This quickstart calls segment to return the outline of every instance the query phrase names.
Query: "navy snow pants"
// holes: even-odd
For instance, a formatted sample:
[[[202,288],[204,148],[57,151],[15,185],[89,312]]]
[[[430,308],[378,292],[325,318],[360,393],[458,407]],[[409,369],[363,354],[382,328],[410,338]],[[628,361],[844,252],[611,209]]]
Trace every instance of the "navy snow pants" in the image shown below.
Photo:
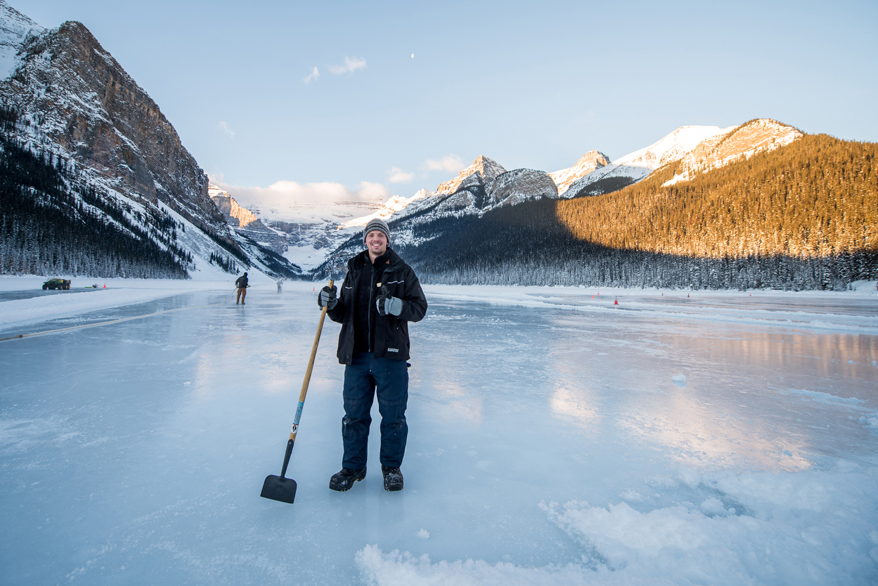
[[[372,419],[370,413],[376,391],[381,419],[380,429],[381,435],[380,464],[389,467],[400,467],[404,456],[408,429],[405,416],[408,391],[407,361],[373,357],[372,353],[354,352],[352,364],[346,366],[344,379],[343,398],[345,414],[342,423],[342,432],[344,448],[343,467],[355,470],[366,468],[368,436]]]

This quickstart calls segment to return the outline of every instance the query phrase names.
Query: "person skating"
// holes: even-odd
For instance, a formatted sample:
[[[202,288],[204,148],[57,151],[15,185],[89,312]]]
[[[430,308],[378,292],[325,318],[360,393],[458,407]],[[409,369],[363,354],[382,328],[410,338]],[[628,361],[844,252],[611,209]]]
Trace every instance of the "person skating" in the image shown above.
[[[235,285],[237,288],[236,304],[240,303],[241,305],[245,304],[246,292],[248,285],[248,273],[244,271],[243,275],[236,280]]]
[[[384,220],[374,219],[369,222],[364,231],[365,251],[356,255],[348,262],[346,275],[339,295],[335,286],[323,288],[318,296],[318,305],[326,308],[330,319],[341,324],[337,355],[340,363],[345,365],[343,400],[345,414],[342,421],[342,430],[344,453],[341,471],[331,477],[329,489],[345,491],[366,475],[368,438],[371,421],[370,411],[376,391],[381,418],[381,441],[380,456],[385,490],[392,491],[402,490],[404,482],[400,469],[405,451],[408,429],[405,414],[408,396],[409,322],[418,322],[425,316],[428,305],[418,279],[413,270],[390,247],[390,229]]]

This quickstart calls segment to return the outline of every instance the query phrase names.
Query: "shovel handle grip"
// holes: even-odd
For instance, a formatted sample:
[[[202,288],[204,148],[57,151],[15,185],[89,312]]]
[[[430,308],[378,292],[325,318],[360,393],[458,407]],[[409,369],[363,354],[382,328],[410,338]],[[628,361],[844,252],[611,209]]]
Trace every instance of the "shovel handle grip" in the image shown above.
[[[308,388],[318,347],[321,334],[328,307],[324,306],[321,311],[319,323],[312,347],[309,361],[302,387],[301,389],[295,417],[290,436],[290,441],[294,441],[297,433],[297,430]],[[328,286],[331,288],[335,282],[330,278]]]

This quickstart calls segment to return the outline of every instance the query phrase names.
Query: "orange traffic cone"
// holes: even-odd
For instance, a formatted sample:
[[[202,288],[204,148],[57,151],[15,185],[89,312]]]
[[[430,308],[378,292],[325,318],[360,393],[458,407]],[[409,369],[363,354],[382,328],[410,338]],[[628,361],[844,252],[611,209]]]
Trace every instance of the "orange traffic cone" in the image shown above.
[[[616,299],[614,303],[614,305],[618,305],[618,299]]]

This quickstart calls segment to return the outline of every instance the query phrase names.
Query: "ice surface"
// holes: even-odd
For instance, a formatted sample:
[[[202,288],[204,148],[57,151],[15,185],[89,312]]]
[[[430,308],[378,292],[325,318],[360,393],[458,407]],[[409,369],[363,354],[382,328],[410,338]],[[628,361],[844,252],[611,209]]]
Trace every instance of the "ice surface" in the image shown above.
[[[114,281],[104,290],[43,295],[37,279],[1,279],[0,284],[0,338],[49,330],[67,331],[0,342],[0,527],[0,572],[3,584],[683,584],[874,584],[878,579],[878,297],[868,293],[768,293],[595,290],[575,288],[425,287],[431,307],[425,320],[411,327],[413,345],[404,492],[383,492],[377,455],[377,407],[367,477],[346,494],[327,490],[329,477],[341,467],[341,367],[334,358],[338,324],[326,322],[288,474],[299,483],[294,505],[259,498],[265,475],[278,474],[318,319],[314,285],[287,282],[281,295],[273,283],[256,281],[243,308],[230,301],[230,284]]]

